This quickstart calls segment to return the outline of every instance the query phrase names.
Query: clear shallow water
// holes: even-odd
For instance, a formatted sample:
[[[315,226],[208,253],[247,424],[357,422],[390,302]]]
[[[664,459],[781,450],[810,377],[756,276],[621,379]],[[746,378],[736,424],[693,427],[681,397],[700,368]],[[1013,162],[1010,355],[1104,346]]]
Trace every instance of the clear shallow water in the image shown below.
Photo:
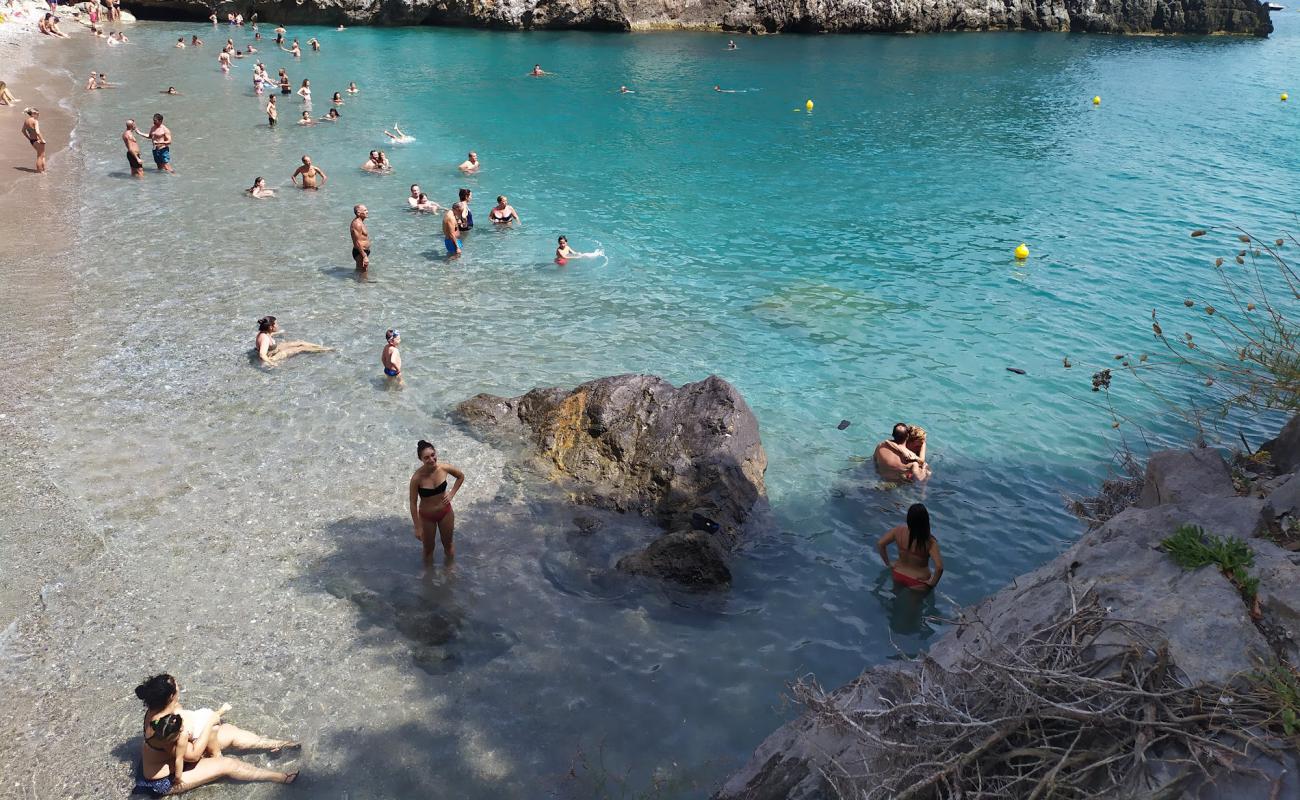
[[[353,79],[340,124],[296,128],[297,96],[282,97],[281,126],[269,131],[244,59],[226,79],[214,63],[226,28],[138,24],[131,47],[103,50],[71,71],[102,70],[125,88],[85,95],[71,167],[81,179],[72,272],[66,368],[33,379],[30,406],[47,428],[54,480],[107,537],[103,556],[49,593],[42,623],[69,651],[39,658],[17,646],[36,692],[61,684],[92,719],[130,736],[135,722],[128,691],[149,669],[172,669],[207,702],[231,698],[250,726],[302,733],[316,794],[332,797],[592,795],[579,751],[640,787],[659,775],[700,796],[791,712],[780,703],[784,682],[807,671],[833,686],[895,653],[919,649],[937,628],[920,614],[947,614],[1056,554],[1080,529],[1061,507],[1061,492],[1087,490],[1103,473],[1114,440],[1087,378],[1111,353],[1145,349],[1148,311],[1211,290],[1209,260],[1232,246],[1188,239],[1190,227],[1235,222],[1269,235],[1289,224],[1297,191],[1294,108],[1276,99],[1297,52],[1296,23],[1282,15],[1270,41],[1007,35],[746,38],[729,54],[725,36],[542,34],[427,30],[293,29],[324,44],[298,61],[263,47],[266,65],[312,81],[316,115]],[[733,564],[737,585],[722,597],[689,597],[609,574],[613,562],[647,536],[616,519],[584,537],[559,499],[449,424],[446,410],[479,390],[505,394],[629,371],[650,371],[678,384],[716,372],[739,386],[761,422],[777,531],[756,536]],[[432,438],[471,478],[458,501],[459,563],[455,574],[420,578],[403,503],[416,438]],[[930,506],[948,564],[941,599],[920,610],[896,601],[870,545],[919,496]],[[860,461],[898,418],[927,427],[937,474],[927,489],[880,493]],[[166,113],[178,175],[129,180],[117,135],[126,116],[142,121]],[[459,262],[443,260],[437,220],[405,209],[409,183],[447,204],[468,185],[479,224]],[[265,372],[249,365],[254,319],[275,313],[288,334],[339,348]],[[368,204],[375,247],[370,279],[353,278],[346,230],[354,202]],[[378,379],[384,328],[402,328],[406,386],[391,392]],[[305,152],[330,175],[324,192],[294,192],[287,178]],[[508,232],[486,229],[495,194],[506,193],[526,224]],[[603,246],[609,261],[550,263],[557,233],[581,249]],[[1126,412],[1154,414],[1156,436],[1182,436],[1157,405],[1119,388]],[[357,169],[370,148],[385,148],[397,170],[381,177]],[[270,201],[241,196],[258,174],[281,192]],[[381,132],[396,120],[417,141],[389,147]],[[156,590],[162,576],[188,601],[178,624],[169,593]],[[454,168],[474,148],[485,166],[468,180]],[[195,30],[208,46],[176,51],[170,43]],[[273,786],[226,790],[234,796],[274,796]],[[558,74],[542,81],[523,77],[534,62]],[[1020,240],[1034,252],[1024,265],[1010,258]],[[153,649],[171,623],[185,632]]]

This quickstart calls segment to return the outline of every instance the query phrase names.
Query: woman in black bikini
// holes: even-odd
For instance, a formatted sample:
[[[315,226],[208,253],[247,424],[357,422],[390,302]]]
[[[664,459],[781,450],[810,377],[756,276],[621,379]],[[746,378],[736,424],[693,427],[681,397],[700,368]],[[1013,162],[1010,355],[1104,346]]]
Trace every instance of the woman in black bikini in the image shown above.
[[[259,768],[241,760],[221,755],[224,748],[277,751],[299,745],[294,741],[268,739],[223,722],[221,717],[231,706],[225,705],[215,712],[209,709],[192,711],[182,708],[175,679],[166,673],[149,678],[136,688],[136,693],[146,706],[140,764],[134,790],[158,797],[178,794],[223,778],[251,781],[292,783],[298,775]]]
[[[46,142],[39,126],[39,111],[34,108],[28,108],[24,110],[27,117],[24,121],[21,130],[36,152],[36,172],[43,174],[46,170]]]
[[[463,484],[464,473],[450,464],[439,463],[436,448],[424,439],[417,442],[417,456],[422,464],[412,475],[409,485],[409,502],[415,537],[423,543],[422,563],[427,568],[432,566],[437,533],[443,545],[445,564],[450,565],[454,559],[454,543],[453,539],[455,516],[451,501]],[[455,482],[448,490],[448,478],[454,478]]]

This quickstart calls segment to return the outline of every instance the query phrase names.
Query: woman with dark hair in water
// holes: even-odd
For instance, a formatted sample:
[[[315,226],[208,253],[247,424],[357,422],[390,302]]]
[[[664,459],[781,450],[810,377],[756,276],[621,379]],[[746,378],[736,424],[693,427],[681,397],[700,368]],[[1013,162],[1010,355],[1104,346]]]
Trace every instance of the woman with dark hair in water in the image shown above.
[[[277,343],[273,337],[281,331],[275,316],[266,316],[258,320],[258,333],[255,340],[255,348],[259,359],[269,365],[274,365],[291,356],[301,353],[312,353],[329,352],[333,349],[312,343],[300,341],[281,342]]]
[[[918,502],[908,509],[905,525],[896,526],[885,533],[877,542],[877,550],[885,566],[891,568],[895,582],[907,588],[927,591],[937,585],[944,571],[943,563],[938,542],[931,533],[928,509]],[[888,546],[892,542],[899,549],[899,559],[892,563],[889,558]],[[935,564],[935,570],[932,575],[928,565],[932,558]]]
[[[417,456],[422,464],[412,475],[409,485],[409,502],[415,537],[423,543],[422,562],[426,568],[432,566],[437,534],[443,545],[445,564],[451,564],[454,559],[454,530],[455,516],[451,501],[464,483],[464,473],[452,465],[439,462],[436,447],[425,440],[417,442]],[[455,478],[455,483],[448,489],[448,478]]]
[[[299,774],[267,770],[221,754],[223,748],[275,751],[299,745],[291,740],[267,739],[224,722],[220,717],[232,707],[225,703],[218,710],[202,709],[191,711],[182,708],[175,679],[166,673],[147,678],[135,691],[146,707],[139,769],[134,790],[158,797],[178,794],[223,778],[251,781],[293,782]]]

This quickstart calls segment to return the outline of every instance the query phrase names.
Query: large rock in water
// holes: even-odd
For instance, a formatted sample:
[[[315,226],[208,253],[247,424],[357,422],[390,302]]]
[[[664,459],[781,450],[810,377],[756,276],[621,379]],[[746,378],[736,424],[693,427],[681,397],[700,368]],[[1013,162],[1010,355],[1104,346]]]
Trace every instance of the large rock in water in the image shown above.
[[[632,572],[655,575],[689,585],[708,586],[730,581],[723,554],[738,542],[742,528],[765,495],[766,457],[753,413],[735,388],[717,376],[676,388],[656,376],[624,375],[594,380],[572,389],[538,388],[514,399],[480,394],[456,406],[455,415],[474,432],[503,444],[526,445],[538,469],[565,488],[575,502],[646,516],[670,532],[644,551],[619,562],[620,568]]]
[[[1240,685],[1264,660],[1300,657],[1300,557],[1261,539],[1268,500],[1235,495],[1226,465],[1214,450],[1156,454],[1151,461],[1142,502],[1118,514],[1097,530],[1091,531],[1053,561],[1028,574],[961,614],[957,624],[929,647],[928,662],[951,675],[1031,637],[1068,613],[1076,596],[1091,591],[1111,617],[1148,623],[1188,684]],[[821,800],[839,796],[826,779],[840,765],[849,765],[870,784],[873,764],[885,764],[891,753],[819,714],[809,713],[782,726],[759,746],[747,764],[724,785],[715,800]],[[1158,545],[1184,523],[1198,525],[1214,535],[1247,540],[1257,556],[1252,574],[1260,579],[1259,600],[1264,617],[1256,624],[1236,588],[1214,567],[1184,572]],[[830,703],[847,714],[879,708],[884,698],[907,703],[921,665],[914,662],[876,666],[830,695]],[[1217,773],[1218,795],[1207,788],[1198,796],[1232,798],[1300,797],[1300,783],[1292,755],[1283,760],[1257,764],[1259,775]],[[1284,769],[1292,770],[1279,785],[1281,794],[1270,783]]]
[[[1118,3],[1089,0],[1004,0],[992,3],[969,0],[936,0],[932,2],[876,2],[872,0],[552,0],[281,0],[274,2],[238,1],[221,5],[221,12],[240,11],[248,18],[255,10],[261,20],[278,23],[420,25],[424,24],[515,29],[574,28],[605,30],[697,29],[761,32],[928,32],[974,30],[1014,30],[1125,33],[1228,33],[1267,36],[1273,29],[1266,4],[1253,0],[1140,0]],[[211,11],[209,0],[124,0],[123,6],[141,18],[206,20]]]

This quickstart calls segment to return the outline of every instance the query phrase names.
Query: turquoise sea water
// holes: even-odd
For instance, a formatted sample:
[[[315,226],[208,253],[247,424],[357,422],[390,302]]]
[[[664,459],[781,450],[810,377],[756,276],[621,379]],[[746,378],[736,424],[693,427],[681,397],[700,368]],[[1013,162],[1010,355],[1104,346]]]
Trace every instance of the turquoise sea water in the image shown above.
[[[295,729],[307,738],[317,797],[522,797],[591,793],[581,752],[639,787],[659,776],[699,797],[793,711],[780,703],[784,682],[809,671],[834,686],[901,650],[915,652],[939,627],[920,614],[950,614],[1060,551],[1081,529],[1062,508],[1062,492],[1087,491],[1105,472],[1115,437],[1087,377],[1115,353],[1148,349],[1150,309],[1179,312],[1183,296],[1215,296],[1211,259],[1234,249],[1230,235],[1188,239],[1190,228],[1237,222],[1269,238],[1290,226],[1300,179],[1293,145],[1299,107],[1278,102],[1299,49],[1296,22],[1280,14],[1271,40],[1118,38],[1040,34],[744,38],[728,53],[725,36],[293,28],[324,47],[296,61],[267,41],[258,57],[313,85],[315,117],[353,80],[339,123],[297,128],[298,96],[280,96],[281,126],[268,130],[246,58],[226,78],[215,61],[228,29],[145,22],[131,29],[132,45],[74,57],[73,76],[98,68],[123,88],[85,94],[68,168],[79,176],[66,366],[32,381],[60,484],[105,532],[105,552],[49,603],[117,626],[113,635],[81,633],[71,647],[111,689],[85,689],[89,715],[133,733],[127,688],[151,669],[173,669],[207,700],[231,699],[251,726]],[[737,385],[761,421],[776,530],[757,533],[734,561],[735,587],[719,597],[690,597],[609,575],[611,564],[645,537],[611,519],[596,537],[578,537],[562,504],[448,422],[449,407],[480,390],[503,394],[644,370],[681,384],[716,372]],[[456,574],[420,579],[404,501],[416,438],[432,438],[470,477],[459,502]],[[896,599],[871,545],[919,497],[929,505],[948,565],[940,597],[919,609]],[[926,426],[936,475],[928,488],[881,492],[862,460],[897,419]],[[129,180],[118,134],[126,116],[143,121],[166,114],[177,175]],[[466,185],[478,223],[457,262],[443,258],[437,219],[406,209],[411,182],[445,205]],[[250,366],[247,354],[259,315],[276,314],[288,334],[339,348],[268,371]],[[167,601],[136,589],[163,574],[189,588],[191,633],[160,655],[149,613]],[[371,276],[354,278],[347,229],[354,202],[368,205],[374,247]],[[386,327],[401,328],[407,380],[399,392],[382,384],[378,360]],[[1119,401],[1158,437],[1184,435],[1155,402],[1120,385]],[[287,181],[304,153],[330,176],[323,192],[299,193]],[[524,226],[491,231],[486,215],[496,194],[508,194]],[[556,235],[608,258],[551,263]],[[358,169],[369,149],[384,149],[397,169],[387,176]],[[260,174],[280,196],[257,202],[241,194]],[[485,166],[467,179],[455,167],[472,148]],[[381,132],[396,122],[417,140],[391,146]],[[208,44],[175,51],[174,38],[194,31]],[[1033,256],[1017,264],[1011,250],[1024,240]],[[524,77],[539,61],[554,77]]]

